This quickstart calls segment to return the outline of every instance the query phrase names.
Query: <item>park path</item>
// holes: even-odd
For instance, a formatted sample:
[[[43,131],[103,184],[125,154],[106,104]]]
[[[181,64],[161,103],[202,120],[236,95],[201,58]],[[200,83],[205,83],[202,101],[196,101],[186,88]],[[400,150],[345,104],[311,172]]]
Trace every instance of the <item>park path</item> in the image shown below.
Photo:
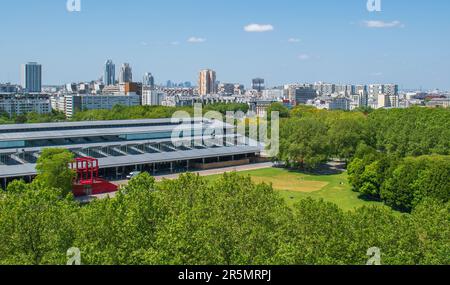
[[[201,176],[205,176],[218,175],[231,172],[238,172],[255,170],[269,168],[273,167],[275,165],[271,162],[266,163],[261,163],[253,164],[238,166],[222,168],[208,170],[204,170],[191,172],[188,173],[193,173]],[[174,180],[172,179],[177,179],[181,175],[185,173],[178,173],[176,174],[171,174],[167,175],[155,176],[156,181],[161,181],[165,179]],[[128,184],[128,180],[123,180],[121,181],[112,182],[120,186]]]
[[[201,176],[205,176],[218,175],[231,172],[235,172],[250,171],[254,170],[270,168],[275,165],[271,162],[266,163],[261,163],[245,165],[240,166],[230,167],[215,169],[190,172],[191,173],[197,174]],[[82,203],[87,203],[95,199],[115,198],[116,192],[114,193],[102,194],[76,198],[76,200]],[[164,175],[159,176],[155,176],[155,180],[159,182],[165,179],[173,180],[177,178],[184,173],[180,173],[176,174]],[[123,180],[119,181],[112,182],[119,186],[123,186],[128,184],[129,180]]]

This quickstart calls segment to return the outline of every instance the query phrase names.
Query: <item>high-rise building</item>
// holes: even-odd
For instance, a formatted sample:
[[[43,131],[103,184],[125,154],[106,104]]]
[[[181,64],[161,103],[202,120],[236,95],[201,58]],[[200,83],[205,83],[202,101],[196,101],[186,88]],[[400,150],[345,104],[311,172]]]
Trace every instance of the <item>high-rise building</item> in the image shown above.
[[[350,84],[348,85],[346,85],[346,95],[348,96],[356,94],[355,91],[355,86]]]
[[[336,85],[334,84],[325,83],[321,82],[317,82],[319,83],[315,83],[313,88],[317,91],[319,95],[330,95],[336,92]]]
[[[105,86],[114,85],[115,83],[115,64],[111,61],[113,60],[107,60],[105,64],[103,80],[103,82]]]
[[[390,107],[390,99],[388,95],[384,94],[379,94],[377,97],[378,101],[377,99],[378,105],[377,103],[377,108],[385,108]]]
[[[384,91],[387,95],[391,96],[395,96],[398,95],[398,85],[394,84],[385,84],[384,87]]]
[[[316,98],[317,96],[317,92],[313,88],[307,87],[299,87],[289,91],[290,102],[294,101],[296,105],[301,104],[306,104],[308,100],[312,100]]]
[[[234,94],[235,86],[235,84],[233,83],[220,83],[218,86],[218,93],[221,94]]]
[[[369,92],[369,97],[373,98],[377,98],[380,95],[384,94],[384,85],[382,84],[371,84],[370,86],[369,84],[369,89],[368,94]]]
[[[355,95],[355,86],[353,85],[347,84],[349,85],[341,85],[337,84],[339,85],[335,85],[335,88],[334,93],[341,95],[349,96],[354,95]]]
[[[263,92],[261,91],[265,89],[265,80],[261,78],[256,78],[252,80],[252,89],[257,90],[259,92]]]
[[[29,62],[31,63],[24,64],[22,65],[21,76],[22,86],[25,90],[26,92],[35,93],[40,93],[42,89],[42,66],[39,64],[35,62]]]
[[[395,108],[399,108],[400,104],[400,100],[399,95],[388,95],[389,97],[389,101],[390,107]]]
[[[199,96],[203,96],[211,94],[215,94],[217,93],[216,82],[216,72],[212,70],[208,69],[207,69],[200,71],[199,78]]]
[[[145,86],[143,87],[142,96],[142,105],[156,106],[161,105],[163,101],[167,95],[164,92],[152,89],[150,89],[150,87]]]
[[[132,69],[129,63],[124,63],[121,68],[119,78],[119,83],[127,83],[132,82]]]
[[[145,87],[149,87],[151,89],[149,90],[153,90],[155,85],[154,82],[154,78],[152,74],[148,72],[144,74],[142,85]]]
[[[359,90],[359,94],[355,95],[354,96],[353,94],[356,107],[358,107],[363,108],[368,107],[368,94],[366,90]]]
[[[355,87],[354,94],[358,95],[361,94],[362,91],[364,94],[368,94],[368,90],[366,85],[356,85]]]

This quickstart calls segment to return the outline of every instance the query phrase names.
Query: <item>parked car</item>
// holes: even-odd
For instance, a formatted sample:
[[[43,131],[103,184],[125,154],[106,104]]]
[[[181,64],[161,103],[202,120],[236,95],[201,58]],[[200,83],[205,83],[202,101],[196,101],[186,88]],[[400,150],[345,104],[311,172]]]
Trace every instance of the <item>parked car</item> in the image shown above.
[[[132,172],[128,175],[126,176],[127,180],[130,180],[140,175],[142,173],[139,171],[135,171],[133,172]]]

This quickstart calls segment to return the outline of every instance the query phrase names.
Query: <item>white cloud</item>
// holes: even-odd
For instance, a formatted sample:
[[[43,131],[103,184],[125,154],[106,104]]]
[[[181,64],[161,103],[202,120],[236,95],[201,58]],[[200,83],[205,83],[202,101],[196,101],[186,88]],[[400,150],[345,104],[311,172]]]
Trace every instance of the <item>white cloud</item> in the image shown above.
[[[194,37],[190,37],[187,41],[190,43],[201,43],[206,42],[206,39],[204,38]]]
[[[251,24],[246,26],[245,25],[244,30],[247,32],[269,32],[274,30],[274,28],[272,25],[268,24]]]
[[[302,54],[298,56],[298,59],[303,61],[306,60],[310,59],[310,56],[307,54]]]
[[[400,28],[404,27],[404,23],[403,25],[400,21],[394,21],[390,22],[378,21],[373,20],[369,21],[364,21],[364,25],[369,28]]]
[[[290,43],[299,43],[301,40],[297,38],[289,38],[288,41]]]

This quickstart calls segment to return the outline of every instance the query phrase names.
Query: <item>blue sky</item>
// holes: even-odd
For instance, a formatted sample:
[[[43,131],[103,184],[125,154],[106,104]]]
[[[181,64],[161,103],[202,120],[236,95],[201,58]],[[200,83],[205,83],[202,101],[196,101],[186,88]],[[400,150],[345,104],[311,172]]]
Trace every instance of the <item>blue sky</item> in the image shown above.
[[[104,61],[110,58],[118,65],[124,62],[131,62],[134,77],[140,79],[145,71],[153,72],[157,82],[174,81],[196,81],[198,71],[203,68],[214,68],[221,82],[239,82],[248,86],[252,77],[264,77],[270,86],[293,82],[311,82],[318,81],[354,83],[396,82],[403,88],[438,88],[450,90],[450,0],[381,0],[382,12],[370,12],[366,8],[367,0],[157,0],[81,0],[81,13],[69,13],[66,9],[66,0],[0,0],[0,82],[19,82],[19,64],[29,61],[39,61],[43,66],[45,84],[59,84],[100,78]],[[267,32],[247,32],[244,28],[251,24]]]

